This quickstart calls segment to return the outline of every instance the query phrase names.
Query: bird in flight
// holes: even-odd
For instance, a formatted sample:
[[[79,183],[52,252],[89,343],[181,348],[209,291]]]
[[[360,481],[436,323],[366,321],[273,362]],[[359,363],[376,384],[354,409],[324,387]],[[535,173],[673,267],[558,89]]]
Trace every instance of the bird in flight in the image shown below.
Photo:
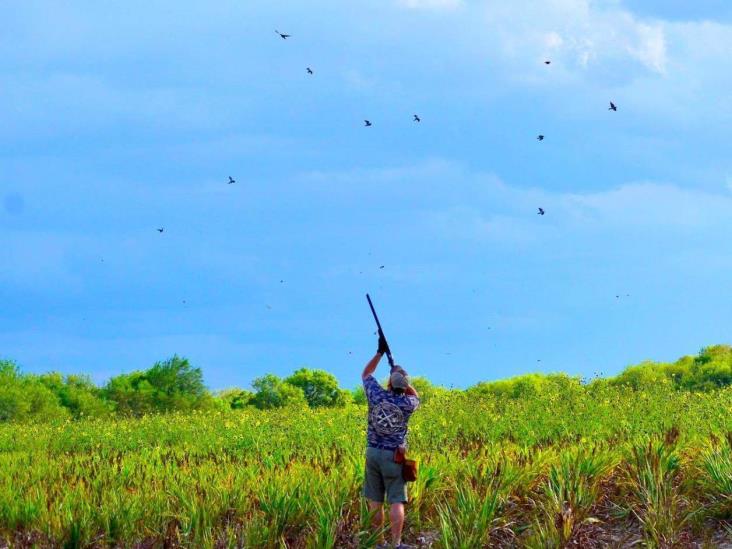
[[[314,74],[312,69],[310,67],[306,67],[308,68],[306,69],[308,74],[312,75]]]
[[[615,104],[611,101],[610,100],[610,105],[608,110],[617,111],[617,108]]]
[[[545,210],[539,206],[537,214],[540,215],[545,215]]]
[[[544,135],[541,135],[541,134],[537,136],[537,140],[542,141],[544,140]]]
[[[421,118],[416,114],[414,114],[414,121],[417,122],[421,122]]]
[[[228,184],[234,184],[236,182],[235,179],[230,176],[227,178],[229,179]]]
[[[365,127],[369,127],[373,125],[372,124],[369,120],[364,120],[365,126]]]
[[[164,232],[164,228],[159,228],[156,230],[160,233],[163,233]]]
[[[382,265],[378,268],[383,269],[384,269],[384,267],[386,266]]]
[[[290,37],[292,35],[282,33],[277,30],[274,31],[283,39],[286,39]]]
[[[551,61],[550,60],[546,60],[543,62],[547,65],[551,64]]]

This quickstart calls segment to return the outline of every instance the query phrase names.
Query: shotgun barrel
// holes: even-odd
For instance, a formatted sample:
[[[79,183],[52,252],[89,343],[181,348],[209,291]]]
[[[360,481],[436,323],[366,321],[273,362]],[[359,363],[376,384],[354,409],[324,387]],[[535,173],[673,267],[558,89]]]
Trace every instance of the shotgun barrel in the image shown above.
[[[366,294],[367,300],[376,323],[378,331],[379,336],[383,338],[386,341],[379,319],[369,294]],[[395,366],[394,360],[392,356],[390,349],[387,353],[387,358],[391,368],[393,370]]]

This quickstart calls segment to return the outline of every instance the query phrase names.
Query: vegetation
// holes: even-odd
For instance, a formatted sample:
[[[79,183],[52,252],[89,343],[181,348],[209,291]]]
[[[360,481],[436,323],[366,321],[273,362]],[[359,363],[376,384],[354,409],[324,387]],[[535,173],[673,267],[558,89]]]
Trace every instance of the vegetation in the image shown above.
[[[187,359],[175,356],[144,371],[138,371],[113,377],[102,387],[96,387],[88,376],[75,375],[64,376],[55,372],[41,375],[23,374],[13,362],[0,360],[0,421],[46,420],[72,418],[108,417],[113,414],[129,417],[162,412],[204,410],[238,410],[248,407],[264,410],[291,406],[328,407],[341,407],[350,403],[366,404],[362,386],[350,391],[340,388],[336,377],[322,370],[302,368],[284,379],[270,373],[254,380],[251,389],[231,388],[213,394],[205,388],[201,369],[193,367]],[[673,363],[644,362],[626,369],[616,377],[595,379],[588,383],[566,374],[529,374],[505,380],[479,383],[465,391],[470,395],[506,399],[526,399],[563,389],[571,392],[594,391],[605,385],[630,388],[638,392],[661,385],[682,391],[708,391],[732,385],[732,346],[718,345],[702,349],[698,355],[683,357]],[[412,382],[419,392],[424,404],[434,397],[463,392],[435,386],[425,378],[415,377]]]
[[[84,377],[21,374],[13,363],[0,364],[0,460],[0,546],[25,547],[369,547],[375,544],[361,494],[366,410],[356,394],[346,394],[325,374],[302,370],[285,379],[267,375],[253,383],[253,391],[232,389],[213,395],[204,389],[200,371],[176,356],[145,371],[118,376],[100,389]],[[730,359],[731,348],[718,346],[672,364],[630,368],[616,378],[586,382],[567,376],[529,376],[457,390],[437,388],[422,380],[426,398],[410,425],[410,451],[420,462],[420,478],[410,486],[407,541],[440,547],[590,547],[619,546],[678,547],[695,543],[713,547],[732,542],[732,388],[721,382]]]

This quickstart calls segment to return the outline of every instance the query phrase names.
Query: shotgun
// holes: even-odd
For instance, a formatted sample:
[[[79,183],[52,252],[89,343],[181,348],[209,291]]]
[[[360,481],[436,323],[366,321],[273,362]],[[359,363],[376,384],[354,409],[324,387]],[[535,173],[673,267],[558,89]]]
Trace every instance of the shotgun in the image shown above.
[[[367,299],[372,313],[374,317],[378,330],[378,335],[386,340],[378,317],[369,294],[366,294]],[[391,368],[393,370],[395,366],[394,360],[392,356],[390,349],[387,353],[387,358]]]

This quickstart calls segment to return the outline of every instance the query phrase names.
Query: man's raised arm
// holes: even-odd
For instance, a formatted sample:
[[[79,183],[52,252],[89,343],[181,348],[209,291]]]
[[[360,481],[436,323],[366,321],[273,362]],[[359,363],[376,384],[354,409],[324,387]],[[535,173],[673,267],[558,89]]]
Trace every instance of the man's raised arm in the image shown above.
[[[382,357],[382,354],[377,352],[374,356],[366,365],[362,373],[362,380],[364,380],[368,377],[372,375],[375,371]]]
[[[377,352],[371,360],[367,364],[363,371],[362,376],[362,380],[364,380],[368,377],[373,374],[377,367],[383,355],[384,354],[389,351],[389,347],[386,341],[383,336],[383,334],[379,334],[379,338]]]

